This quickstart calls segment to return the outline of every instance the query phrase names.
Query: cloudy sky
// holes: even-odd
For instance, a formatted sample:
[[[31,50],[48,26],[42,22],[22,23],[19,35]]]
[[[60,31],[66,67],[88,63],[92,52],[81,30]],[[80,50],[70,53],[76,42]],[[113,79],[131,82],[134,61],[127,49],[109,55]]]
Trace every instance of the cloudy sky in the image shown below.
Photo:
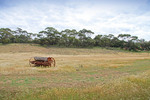
[[[73,29],[80,30],[84,28],[91,30],[97,34],[112,34],[117,35],[122,33],[123,34],[129,34],[137,36],[140,38],[143,38],[147,40],[150,40],[150,0],[0,0],[0,28],[9,28],[14,29],[18,27],[28,31],[28,32],[32,32],[35,33],[45,29],[47,27],[53,27],[59,30],[60,31],[66,29]]]

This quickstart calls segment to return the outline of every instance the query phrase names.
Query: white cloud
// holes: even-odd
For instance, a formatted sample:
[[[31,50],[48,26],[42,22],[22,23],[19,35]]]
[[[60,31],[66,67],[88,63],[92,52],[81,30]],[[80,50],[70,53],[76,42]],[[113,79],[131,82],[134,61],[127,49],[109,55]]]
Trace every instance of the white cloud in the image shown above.
[[[47,27],[51,26],[59,30],[63,30],[67,28],[71,29],[75,29],[79,30],[84,28],[89,29],[93,31],[97,34],[112,34],[116,35],[121,33],[125,33],[138,36],[145,39],[150,40],[150,37],[148,37],[150,33],[150,27],[149,29],[150,23],[150,11],[145,11],[141,14],[138,13],[140,5],[139,3],[136,7],[135,4],[132,8],[132,4],[128,6],[118,5],[114,6],[116,5],[107,4],[109,5],[93,3],[86,3],[85,5],[83,1],[80,5],[79,1],[77,2],[69,2],[64,5],[51,3],[45,3],[47,2],[42,3],[38,2],[33,4],[28,3],[28,5],[24,4],[21,4],[14,7],[12,7],[5,9],[0,9],[0,27],[6,27],[13,28],[20,27],[30,32],[38,32],[46,28]]]

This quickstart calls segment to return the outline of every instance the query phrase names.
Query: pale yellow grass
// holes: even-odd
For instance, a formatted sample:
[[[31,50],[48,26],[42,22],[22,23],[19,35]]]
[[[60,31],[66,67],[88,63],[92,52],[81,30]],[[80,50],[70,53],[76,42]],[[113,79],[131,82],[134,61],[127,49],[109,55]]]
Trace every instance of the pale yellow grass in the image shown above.
[[[67,71],[71,72],[72,71],[76,71],[77,68],[82,67],[86,68],[95,67],[110,67],[115,68],[129,65],[136,60],[147,59],[149,59],[150,58],[149,54],[145,53],[141,54],[135,53],[125,53],[108,50],[98,49],[85,49],[65,48],[45,48],[38,46],[32,46],[28,44],[22,44],[24,45],[18,44],[11,44],[13,45],[0,46],[0,73],[3,74],[28,74],[35,74],[42,71],[48,71],[46,72],[57,71]],[[30,67],[29,64],[29,59],[35,56],[42,56],[46,57],[51,56],[55,58],[56,62],[56,67],[47,68],[37,67]],[[72,54],[70,53],[73,52]]]
[[[29,65],[29,61],[30,57],[39,56],[48,56],[50,55],[45,54],[33,53],[1,53],[0,60],[0,73],[7,74],[15,73],[24,74],[34,74],[39,72],[40,71],[48,71],[46,72],[53,71],[75,71],[77,67],[78,68],[81,67],[81,66],[85,68],[95,67],[114,67],[112,68],[118,67],[125,66],[129,65],[136,60],[141,59],[149,59],[150,57],[146,55],[140,56],[142,55],[137,55],[133,54],[132,56],[127,54],[125,55],[121,53],[116,55],[114,54],[108,54],[90,55],[58,55],[52,54],[51,56],[53,56],[56,60],[56,67],[47,68],[37,67],[30,67]]]

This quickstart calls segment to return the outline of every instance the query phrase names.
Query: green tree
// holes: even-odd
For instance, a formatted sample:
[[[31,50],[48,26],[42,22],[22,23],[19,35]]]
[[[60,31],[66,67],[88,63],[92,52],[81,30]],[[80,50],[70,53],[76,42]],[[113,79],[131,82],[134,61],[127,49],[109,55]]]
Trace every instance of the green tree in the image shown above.
[[[0,43],[5,44],[11,43],[11,38],[13,37],[11,29],[7,28],[1,28],[0,31]]]
[[[140,44],[138,42],[138,37],[136,36],[132,36],[129,34],[120,34],[119,33],[118,38],[121,39],[122,44],[121,48],[123,48],[130,51],[138,51],[136,50],[140,49]]]
[[[101,42],[102,36],[103,35],[96,35],[94,39],[95,41],[95,46],[101,46],[102,40]]]
[[[92,39],[91,36],[91,35],[95,33],[90,30],[84,29],[83,29],[78,32],[78,36],[80,43],[81,48],[82,47],[86,47],[91,46],[92,43],[93,45],[94,47],[94,41],[90,39]],[[91,42],[88,42],[89,41]]]
[[[45,28],[45,30],[40,32],[39,31],[38,37],[41,38],[39,39],[43,41],[44,38],[46,42],[45,45],[55,45],[59,44],[61,33],[56,30],[56,29],[52,27],[49,27]],[[43,42],[42,43],[43,45]]]
[[[16,43],[28,43],[32,41],[32,36],[33,34],[32,33],[28,33],[27,31],[20,28],[16,28],[18,29],[14,31],[13,36],[14,34],[14,38],[13,42]]]
[[[71,29],[66,29],[62,31],[61,32],[62,36],[61,40],[62,39],[61,41],[63,42],[65,46],[70,47],[77,47],[79,42],[77,38],[78,37],[78,33],[75,29],[69,30]]]

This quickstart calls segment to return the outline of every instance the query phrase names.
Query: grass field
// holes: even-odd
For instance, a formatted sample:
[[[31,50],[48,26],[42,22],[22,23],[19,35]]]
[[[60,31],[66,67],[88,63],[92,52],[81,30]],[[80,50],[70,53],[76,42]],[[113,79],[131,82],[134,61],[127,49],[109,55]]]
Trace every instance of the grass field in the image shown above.
[[[100,48],[87,49],[79,48],[59,48],[53,47],[45,48],[38,45],[32,44],[11,44],[7,45],[0,45],[0,100],[150,100],[150,57],[149,53],[143,53],[125,52],[117,50],[108,50]],[[45,57],[51,56],[55,58],[56,62],[56,67],[29,67],[29,59],[35,56],[47,56]]]

